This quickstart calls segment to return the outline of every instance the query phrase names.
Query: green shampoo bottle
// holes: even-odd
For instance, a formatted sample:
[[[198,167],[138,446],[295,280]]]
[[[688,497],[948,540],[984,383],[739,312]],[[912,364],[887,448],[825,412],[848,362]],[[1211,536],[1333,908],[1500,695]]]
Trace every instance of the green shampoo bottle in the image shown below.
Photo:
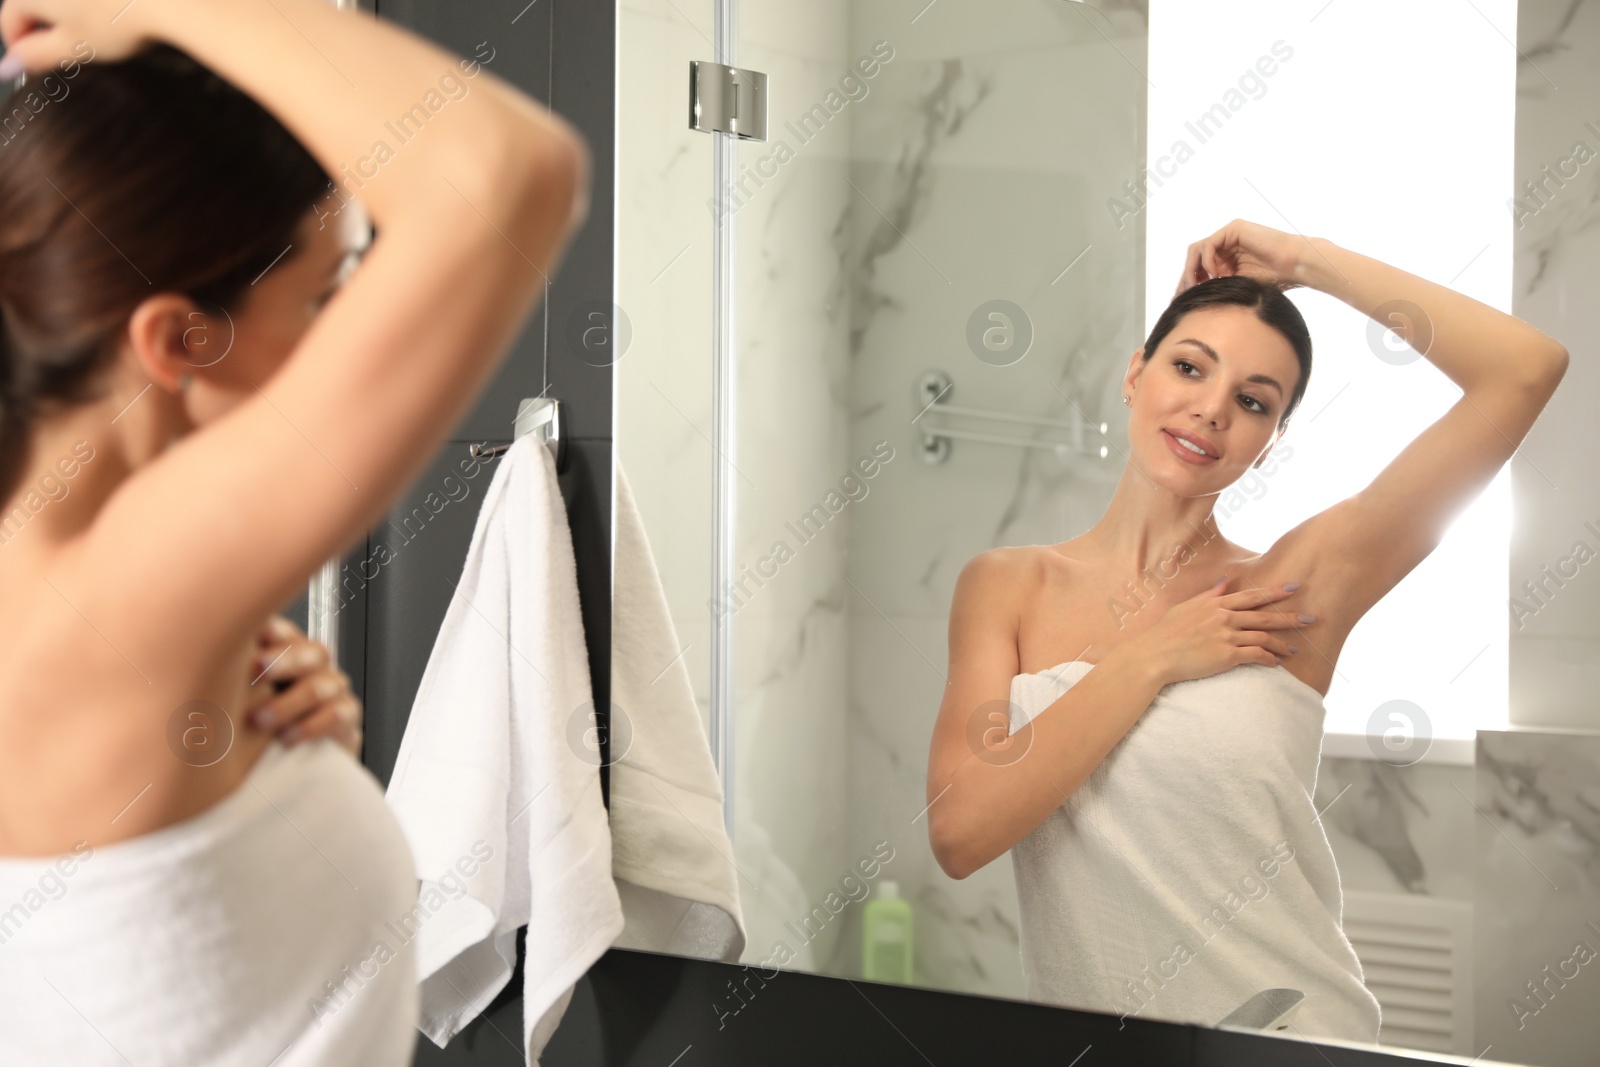
[[[880,882],[874,895],[866,904],[863,916],[863,941],[862,972],[866,980],[908,984],[912,982],[913,964],[912,957],[913,935],[912,911],[909,902],[899,896],[897,882],[887,879]]]

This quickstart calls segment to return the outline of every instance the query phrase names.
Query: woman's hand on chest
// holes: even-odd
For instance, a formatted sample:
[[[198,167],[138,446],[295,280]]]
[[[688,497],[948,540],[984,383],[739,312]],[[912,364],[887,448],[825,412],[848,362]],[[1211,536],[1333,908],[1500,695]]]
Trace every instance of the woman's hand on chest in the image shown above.
[[[246,721],[251,729],[274,733],[286,745],[330,735],[355,756],[359,757],[362,737],[362,706],[351,690],[349,677],[333,663],[327,646],[306,636],[293,622],[278,614],[266,622],[258,634],[255,654],[247,661],[248,681]]]

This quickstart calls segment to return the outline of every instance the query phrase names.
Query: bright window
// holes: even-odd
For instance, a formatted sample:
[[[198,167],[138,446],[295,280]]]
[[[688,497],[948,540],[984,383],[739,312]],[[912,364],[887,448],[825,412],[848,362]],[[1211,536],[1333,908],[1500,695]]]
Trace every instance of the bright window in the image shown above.
[[[1237,218],[1329,240],[1510,311],[1512,272],[1512,182],[1516,6],[1512,0],[1379,2],[1350,0],[1194,3],[1154,0],[1150,6],[1146,334],[1173,294],[1187,245]],[[1509,479],[1515,458],[1456,521],[1439,547],[1358,624],[1342,652],[1327,703],[1329,734],[1381,734],[1398,721],[1384,714],[1386,702],[1403,700],[1419,707],[1439,740],[1463,738],[1507,723]],[[1282,445],[1276,471],[1218,502],[1219,524],[1231,541],[1262,550],[1296,523],[1362,489],[1393,457],[1460,397],[1460,390],[1426,360],[1412,353],[1361,313],[1328,294],[1298,288],[1289,294],[1307,319],[1314,345],[1313,378]]]

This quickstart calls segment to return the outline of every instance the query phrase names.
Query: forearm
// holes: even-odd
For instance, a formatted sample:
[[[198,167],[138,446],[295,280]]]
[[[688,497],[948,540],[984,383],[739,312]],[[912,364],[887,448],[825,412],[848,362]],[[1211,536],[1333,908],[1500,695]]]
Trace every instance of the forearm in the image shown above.
[[[1166,682],[1158,667],[1139,655],[1137,648],[1126,642],[1112,650],[1065,693],[1012,737],[1023,753],[1012,759],[986,760],[975,755],[962,762],[930,809],[930,825],[943,869],[961,879],[1005,853],[1071,797],[1150,706]]]
[[[490,210],[512,192],[496,189],[520,157],[534,158],[541,148],[562,149],[576,141],[569,126],[471,60],[463,70],[460,58],[398,27],[359,12],[338,10],[324,0],[141,0],[122,17],[140,17],[144,34],[183,49],[271,111],[305,146],[347,195],[359,184],[359,199],[379,228],[406,212],[447,202],[450,182],[480,210]],[[459,98],[443,94],[440,80],[452,76],[465,88]],[[430,112],[423,100],[430,91],[447,105]],[[395,124],[410,117],[406,141],[400,141]]]
[[[1343,248],[1323,238],[1311,238],[1312,249],[1304,255],[1295,273],[1296,282],[1332,295],[1399,334],[1467,394],[1478,388],[1498,389],[1506,385],[1547,380],[1566,365],[1564,346],[1529,324],[1460,293],[1380,261]],[[1395,304],[1402,301],[1414,306],[1416,310]]]

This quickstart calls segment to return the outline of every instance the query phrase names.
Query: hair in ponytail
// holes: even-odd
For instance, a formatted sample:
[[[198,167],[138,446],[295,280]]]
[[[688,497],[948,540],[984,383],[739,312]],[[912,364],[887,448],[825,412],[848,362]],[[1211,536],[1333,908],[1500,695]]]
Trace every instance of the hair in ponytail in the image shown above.
[[[107,370],[133,310],[150,295],[173,291],[233,311],[253,280],[290,245],[295,228],[332,184],[318,163],[270,112],[210,70],[170,44],[156,44],[121,62],[84,62],[74,75],[71,94],[35,104],[26,85],[0,107],[26,119],[0,130],[0,476],[0,503],[10,499],[25,465],[31,424],[52,410],[102,397]]]

